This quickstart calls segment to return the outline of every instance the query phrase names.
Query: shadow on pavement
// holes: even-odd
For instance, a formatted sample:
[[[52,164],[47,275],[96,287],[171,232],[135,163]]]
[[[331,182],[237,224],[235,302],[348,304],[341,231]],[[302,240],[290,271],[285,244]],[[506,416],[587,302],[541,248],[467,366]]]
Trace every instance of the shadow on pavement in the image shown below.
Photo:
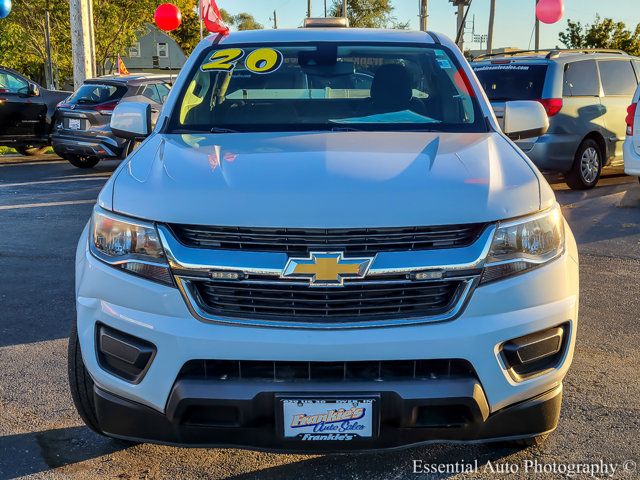
[[[272,480],[312,478],[316,479],[359,478],[367,479],[382,478],[405,478],[411,476],[429,474],[428,478],[446,479],[464,472],[465,466],[476,465],[472,462],[476,461],[480,472],[488,462],[494,463],[521,450],[501,443],[480,445],[455,445],[437,444],[392,452],[340,455],[329,455],[272,467],[257,471],[228,477],[228,480],[248,480],[253,479]],[[436,473],[427,471],[428,465],[450,465],[451,472]],[[418,471],[414,473],[414,460],[419,462]],[[459,470],[455,472],[457,462]]]
[[[85,427],[69,427],[0,437],[1,452],[0,459],[0,478],[15,478],[34,474],[61,467],[71,466],[81,462],[120,451],[125,450],[128,446],[107,438],[96,435]]]

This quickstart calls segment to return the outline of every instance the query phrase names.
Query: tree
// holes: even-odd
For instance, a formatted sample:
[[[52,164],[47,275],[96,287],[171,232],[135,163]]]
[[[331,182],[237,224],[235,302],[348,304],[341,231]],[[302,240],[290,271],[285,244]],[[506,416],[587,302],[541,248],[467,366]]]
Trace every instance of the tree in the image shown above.
[[[630,31],[626,26],[624,22],[616,22],[612,19],[608,18],[602,19],[597,15],[594,24],[581,25],[581,23],[568,20],[567,25],[567,29],[559,34],[560,41],[568,48],[598,48],[617,49],[622,50],[632,55],[640,55],[640,24],[637,25],[634,31]]]
[[[397,18],[393,16],[394,7],[391,4],[391,0],[348,0],[347,3],[348,16],[351,27],[370,28],[386,28],[407,29],[409,26],[409,22],[398,22]],[[336,17],[344,16],[342,10],[342,0],[334,0],[330,10],[330,15]]]
[[[0,64],[17,70],[43,84],[46,54],[45,43],[45,12],[49,9],[51,21],[51,38],[53,63],[58,79],[58,85],[62,85],[72,78],[73,62],[72,57],[68,0],[13,0],[12,14],[0,21]],[[101,75],[105,73],[105,66],[118,55],[127,55],[129,48],[139,36],[145,33],[148,25],[153,23],[153,16],[159,0],[93,0],[97,74]],[[200,26],[197,10],[198,0],[172,0],[182,11],[182,26],[170,34],[178,43],[188,56],[200,40]],[[240,30],[263,28],[249,13],[241,13],[234,16],[223,10],[221,14],[224,21]]]
[[[51,29],[52,59],[60,78],[66,78],[71,75],[72,68],[71,53],[64,50],[70,49],[69,14],[69,3],[64,0],[14,0],[11,14],[6,18],[0,21],[0,64],[17,70],[39,82],[44,84],[44,64],[47,54],[45,47],[45,13],[48,7],[50,13]]]
[[[197,11],[198,0],[182,0],[176,3],[181,9],[182,15],[182,22],[181,26],[170,34],[177,42],[184,51],[186,55],[190,54],[200,41],[200,26],[199,17]],[[234,16],[224,9],[220,9],[221,18],[227,25],[232,26],[239,30],[261,29],[264,27],[256,21],[253,16],[247,13],[240,13]]]
[[[260,30],[264,28],[264,26],[256,21],[254,17],[248,13],[244,12],[236,15],[231,18],[230,24],[234,26],[238,30]]]

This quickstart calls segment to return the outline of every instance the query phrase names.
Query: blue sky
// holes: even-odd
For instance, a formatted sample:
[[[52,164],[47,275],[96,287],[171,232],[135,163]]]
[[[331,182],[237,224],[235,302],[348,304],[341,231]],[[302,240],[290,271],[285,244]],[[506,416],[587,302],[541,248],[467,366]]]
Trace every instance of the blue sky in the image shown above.
[[[633,0],[565,0],[565,17],[557,25],[543,25],[541,32],[541,47],[553,47],[559,44],[558,33],[565,29],[567,17],[585,23],[592,23],[598,11],[602,17],[608,17],[623,21],[633,28],[640,22],[640,1]],[[535,6],[535,0],[497,0],[496,31],[495,47],[507,46],[528,48],[533,26]],[[306,13],[306,0],[218,0],[219,6],[234,14],[243,11],[252,13],[261,24],[271,25],[272,10],[277,9],[279,27],[298,27]],[[429,0],[429,29],[451,36],[455,36],[455,24],[456,20],[454,8],[448,0]],[[411,21],[411,28],[418,28],[418,10],[419,0],[391,0],[395,7],[395,16],[401,21]],[[489,0],[474,0],[467,21],[475,14],[476,34],[486,33],[488,21]],[[322,16],[324,8],[324,0],[313,0],[314,16]],[[467,48],[479,48],[479,45],[467,45]],[[334,0],[326,0],[330,5]]]

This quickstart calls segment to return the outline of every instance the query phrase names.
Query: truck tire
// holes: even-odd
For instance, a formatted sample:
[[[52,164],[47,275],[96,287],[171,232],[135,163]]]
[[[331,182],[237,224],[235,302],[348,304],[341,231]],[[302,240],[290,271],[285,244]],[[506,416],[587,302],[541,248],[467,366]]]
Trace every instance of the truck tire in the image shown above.
[[[601,174],[603,163],[603,154],[600,147],[596,141],[592,139],[586,139],[580,145],[577,151],[572,168],[567,174],[565,179],[567,184],[571,189],[578,190],[583,190],[590,189],[596,186]]]
[[[45,152],[50,148],[46,146],[44,147],[36,147],[22,146],[20,147],[15,147],[15,150],[20,154],[26,156],[32,156],[41,155],[45,153]]]
[[[74,166],[78,168],[85,169],[93,168],[99,163],[100,159],[93,157],[88,157],[74,156],[69,155],[62,157],[67,160]]]
[[[87,371],[83,362],[77,332],[77,326],[74,318],[68,346],[68,377],[72,398],[77,411],[80,416],[89,429],[99,434],[103,434],[100,430],[96,414],[93,389],[94,383]]]

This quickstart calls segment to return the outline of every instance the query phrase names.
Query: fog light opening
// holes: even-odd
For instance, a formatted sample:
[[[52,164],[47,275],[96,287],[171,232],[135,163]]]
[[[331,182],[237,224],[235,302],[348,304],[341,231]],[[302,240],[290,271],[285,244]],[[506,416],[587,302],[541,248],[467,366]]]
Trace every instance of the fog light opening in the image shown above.
[[[560,326],[513,339],[503,344],[501,352],[502,358],[511,375],[518,381],[545,373],[559,365],[566,349],[569,329],[567,323]]]

